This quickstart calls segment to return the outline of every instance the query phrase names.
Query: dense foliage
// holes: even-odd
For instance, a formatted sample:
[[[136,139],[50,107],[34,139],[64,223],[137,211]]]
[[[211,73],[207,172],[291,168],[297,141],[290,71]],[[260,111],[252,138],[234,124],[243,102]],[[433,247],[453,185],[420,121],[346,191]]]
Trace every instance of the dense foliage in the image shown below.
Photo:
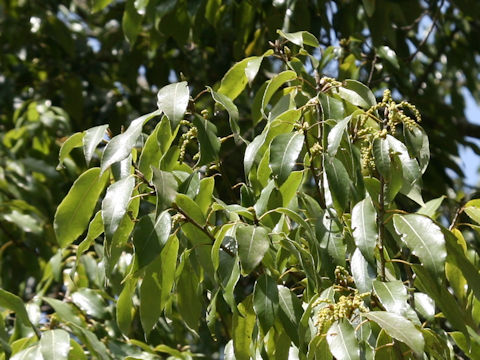
[[[460,1],[424,2],[272,1],[113,1],[65,2],[0,1],[1,140],[0,156],[0,357],[14,359],[153,358],[297,359],[374,359],[480,357],[478,244],[479,200],[457,202],[445,169],[460,170],[453,160],[458,142],[466,142],[465,135],[476,136],[476,127],[464,120],[464,86],[478,99],[475,68],[477,20],[463,15],[467,5]],[[419,35],[418,26],[429,17],[433,22],[426,34]],[[469,6],[468,14],[480,12],[474,5]]]

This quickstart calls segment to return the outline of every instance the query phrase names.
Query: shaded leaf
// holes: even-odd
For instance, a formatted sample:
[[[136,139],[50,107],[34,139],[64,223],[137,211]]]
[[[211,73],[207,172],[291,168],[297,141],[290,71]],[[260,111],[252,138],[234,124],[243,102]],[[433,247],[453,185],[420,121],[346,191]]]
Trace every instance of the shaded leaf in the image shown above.
[[[102,297],[99,293],[91,289],[87,288],[80,288],[71,295],[73,303],[88,315],[98,319],[103,319],[107,318],[109,314],[107,310],[105,302]]]
[[[371,263],[375,263],[374,252],[376,245],[377,237],[378,239],[376,220],[376,212],[370,197],[367,196],[365,199],[356,204],[352,210],[351,220],[351,224],[353,231],[353,235],[356,246],[359,248],[365,258]]]
[[[236,234],[236,239],[238,246],[238,252],[243,272],[248,274],[255,269],[262,260],[264,255],[268,249],[270,244],[270,241],[268,237],[268,232],[265,228],[247,225],[237,227]]]
[[[278,285],[279,297],[279,315],[280,321],[285,331],[295,345],[299,346],[299,337],[298,330],[303,311],[302,305],[300,300],[296,296],[291,290],[284,286]]]
[[[266,274],[262,274],[255,284],[253,298],[253,306],[263,331],[266,334],[271,327],[273,326],[278,308],[279,302],[279,296],[276,281]]]
[[[288,133],[286,134],[281,134],[274,138],[270,147],[270,167],[277,183],[280,185],[286,181],[291,172],[302,149],[304,140],[304,135],[301,133]]]
[[[82,141],[86,133],[82,132],[77,132],[69,137],[62,145],[60,149],[59,156],[59,163],[57,167],[57,169],[62,166],[63,162],[73,149],[82,146]]]
[[[252,338],[255,322],[255,315],[252,304],[252,296],[248,296],[245,300],[238,305],[238,312],[234,312],[233,317],[232,336],[234,352],[236,360],[250,360],[250,346],[252,342]]]
[[[374,95],[368,87],[361,83],[355,80],[345,80],[345,85],[335,89],[334,92],[338,94],[341,98],[347,101],[356,106],[358,106],[364,109],[368,109],[376,104],[376,100]]]
[[[177,193],[178,188],[178,184],[173,174],[169,172],[163,171],[153,167],[153,173],[152,182],[155,188],[156,194],[156,213],[158,214],[162,211],[170,207],[175,200]]]
[[[198,131],[198,136],[197,136],[200,148],[200,157],[197,166],[204,165],[218,160],[218,156],[220,149],[220,141],[216,134],[217,131],[216,126],[207,120],[197,115],[194,117],[193,122]]]

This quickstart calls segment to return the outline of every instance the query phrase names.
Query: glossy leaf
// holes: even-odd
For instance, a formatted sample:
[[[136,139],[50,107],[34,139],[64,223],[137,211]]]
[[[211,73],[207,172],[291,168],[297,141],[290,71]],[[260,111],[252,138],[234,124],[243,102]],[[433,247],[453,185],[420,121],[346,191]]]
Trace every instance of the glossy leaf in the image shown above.
[[[371,291],[373,286],[373,282],[376,278],[376,269],[365,259],[358,247],[354,252],[354,253],[351,259],[351,272],[354,279],[356,285],[360,293],[365,293]]]
[[[270,147],[270,167],[277,183],[280,185],[285,182],[290,174],[301,151],[303,146],[304,136],[302,133],[288,133],[286,134],[281,134],[274,138]]]
[[[141,24],[143,16],[138,13],[134,5],[135,0],[127,0],[125,7],[125,10],[123,14],[122,24],[122,28],[125,36],[129,43],[132,45],[134,44],[138,35],[141,30]]]
[[[118,228],[122,219],[126,213],[128,204],[135,185],[135,179],[132,175],[114,183],[107,188],[106,194],[102,202],[102,218],[107,239],[112,239],[115,232]]]
[[[368,109],[376,104],[376,100],[374,95],[368,87],[361,83],[355,80],[346,80],[345,85],[335,89],[336,93],[343,99],[347,101],[356,106],[358,106],[364,109]]]
[[[359,248],[363,255],[370,263],[374,264],[374,250],[376,246],[377,237],[378,239],[376,220],[376,212],[370,197],[366,197],[365,199],[356,204],[352,210],[351,221],[353,231],[353,235],[356,246]]]
[[[353,326],[347,320],[335,321],[326,334],[326,338],[331,352],[334,357],[339,360],[351,360],[360,359],[360,351]]]
[[[373,142],[373,152],[375,164],[379,172],[384,178],[389,179],[391,174],[391,168],[390,149],[389,144],[387,140],[382,138],[376,138]]]
[[[344,119],[338,122],[331,130],[328,135],[328,146],[327,150],[329,155],[333,157],[336,155],[339,146],[346,129],[351,119],[351,116],[349,116]]]
[[[250,225],[238,226],[235,234],[238,247],[238,252],[243,272],[248,274],[255,269],[262,260],[264,255],[269,248],[270,242],[268,235],[268,231],[264,228]]]
[[[230,127],[235,136],[239,136],[240,132],[240,129],[238,124],[239,114],[238,108],[236,106],[233,102],[228,96],[218,93],[214,91],[209,87],[207,87],[211,94],[214,101],[222,106],[228,112],[229,118]]]
[[[117,300],[116,315],[117,324],[124,335],[128,336],[130,328],[133,318],[133,295],[134,295],[137,282],[137,279],[128,279],[125,283],[123,288]]]
[[[386,61],[391,64],[394,68],[398,70],[400,67],[397,56],[394,50],[387,46],[380,46],[378,49],[378,56]]]
[[[200,226],[204,226],[206,223],[206,219],[201,209],[197,203],[193,200],[187,196],[183,194],[177,194],[175,201],[176,206],[187,216]]]
[[[137,140],[141,133],[143,125],[155,116],[159,115],[160,111],[156,111],[142,116],[133,121],[125,132],[112,138],[106,146],[103,152],[101,164],[102,173],[114,163],[122,161],[130,155],[132,150],[135,145]]]
[[[284,83],[295,79],[297,76],[295,72],[290,70],[288,70],[279,74],[273,78],[269,81],[262,98],[261,105],[261,112],[264,117],[267,118],[267,116],[264,111],[267,105],[270,101],[272,97],[275,93]]]
[[[75,291],[72,295],[72,301],[74,304],[88,315],[98,319],[105,319],[108,315],[105,303],[101,295],[97,292],[91,289],[87,288],[82,288]]]
[[[350,196],[350,182],[348,173],[344,166],[342,162],[336,158],[334,158],[325,163],[325,171],[328,182],[329,191],[331,195],[331,198],[337,212],[342,213],[347,206]]]
[[[101,125],[89,129],[85,131],[85,134],[83,138],[83,149],[86,162],[88,166],[99,143],[104,139],[105,135],[108,125]]]
[[[396,232],[400,235],[403,242],[411,249],[412,253],[418,257],[424,266],[434,274],[440,277],[443,273],[446,256],[445,239],[439,227],[433,221],[426,217],[414,214],[406,215],[394,214],[393,221]]]
[[[20,297],[12,293],[2,289],[0,289],[0,306],[1,306],[15,312],[16,317],[26,326],[33,326],[29,318],[24,304]]]
[[[144,215],[136,225],[133,234],[133,240],[135,247],[135,253],[140,268],[146,266],[158,256],[167,241],[170,234],[171,226],[171,218],[168,212],[166,210],[155,219],[155,214]]]
[[[422,334],[410,321],[399,315],[383,311],[371,311],[363,314],[363,316],[377,323],[381,328],[385,330],[387,334],[396,339],[403,342],[415,351],[420,354],[424,351],[425,342]]]
[[[70,190],[58,207],[55,215],[54,224],[55,232],[57,240],[61,247],[66,247],[74,241],[83,233],[87,226],[95,208],[98,198],[103,191],[110,174],[104,173],[100,176],[100,168],[92,168],[83,173],[75,182]]]
[[[407,290],[400,280],[385,282],[375,280],[373,283],[373,287],[376,295],[385,309],[389,312],[403,316],[408,319],[417,324],[420,325],[418,318],[411,307],[407,302],[408,299]]]
[[[153,173],[152,182],[155,188],[156,194],[156,209],[157,214],[166,209],[170,207],[175,200],[177,193],[178,188],[178,184],[173,174],[172,173],[153,168]]]
[[[278,309],[279,303],[279,296],[276,281],[264,273],[257,281],[254,288],[253,299],[253,306],[263,331],[265,334],[273,326]]]
[[[159,300],[161,297],[161,279],[164,269],[162,269],[162,260],[160,256],[157,256],[157,258],[151,262],[145,270],[146,274],[142,281],[140,289],[140,320],[146,337],[148,337],[155,324],[156,324],[162,312],[162,304]]]
[[[464,206],[464,212],[473,220],[478,224],[480,224],[480,199],[475,199],[467,202]]]
[[[44,360],[66,360],[68,357],[70,349],[70,338],[69,334],[65,331],[60,329],[54,330],[49,330],[43,333],[40,342],[40,350]]]

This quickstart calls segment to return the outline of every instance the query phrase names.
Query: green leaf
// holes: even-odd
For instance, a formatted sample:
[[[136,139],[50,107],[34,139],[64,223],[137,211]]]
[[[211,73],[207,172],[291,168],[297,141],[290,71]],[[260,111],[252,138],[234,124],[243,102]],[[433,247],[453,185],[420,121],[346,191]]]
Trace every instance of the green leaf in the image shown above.
[[[160,147],[159,140],[159,132],[162,131],[168,132],[170,130],[165,128],[165,124],[168,124],[168,128],[170,126],[167,118],[163,116],[162,120],[157,125],[152,133],[148,137],[146,140],[140,156],[138,164],[138,168],[140,171],[148,181],[151,181],[153,172],[152,168],[159,168],[160,162],[163,152]],[[162,121],[165,119],[167,121]]]
[[[281,30],[277,30],[277,33],[281,36],[293,43],[301,47],[303,47],[303,45],[306,45],[314,47],[318,47],[319,43],[317,39],[314,35],[307,31],[301,31],[293,33],[285,33]]]
[[[240,137],[240,129],[238,124],[239,114],[238,108],[236,106],[233,102],[228,96],[218,93],[214,91],[209,87],[207,87],[211,94],[214,101],[224,107],[227,112],[228,111],[230,128],[235,136]]]
[[[403,342],[417,353],[421,354],[424,350],[424,339],[422,333],[410,321],[399,315],[383,311],[372,311],[367,313],[363,313],[362,315],[372,321],[376,322],[379,326],[385,330],[387,334],[396,339]]]
[[[15,312],[16,318],[20,321],[26,326],[33,326],[33,324],[31,323],[23,301],[22,301],[20,297],[0,288],[0,306],[8,309]]]
[[[324,93],[320,93],[318,96],[322,110],[323,118],[325,120],[333,119],[338,121],[345,118],[344,113],[345,111],[343,102],[331,96],[329,96]]]
[[[216,126],[207,120],[197,115],[194,117],[193,122],[198,131],[198,136],[197,136],[200,148],[200,158],[196,166],[201,166],[214,162],[218,161],[218,157],[220,149],[220,141],[216,135],[217,131]]]
[[[137,278],[131,278],[126,280],[123,288],[119,296],[117,301],[116,312],[116,317],[117,323],[120,329],[124,335],[128,336],[129,334],[130,326],[133,320],[134,313],[134,309],[133,298],[135,291],[137,282]]]
[[[279,297],[279,313],[280,321],[285,331],[296,346],[300,345],[299,344],[299,337],[298,330],[303,312],[302,303],[290,289],[284,286],[278,285]]]
[[[20,351],[14,354],[10,359],[11,360],[37,360],[42,357],[39,344],[38,343],[34,345]]]
[[[135,254],[140,268],[141,268],[147,265],[156,258],[163,248],[169,237],[171,228],[171,218],[169,212],[164,210],[156,219],[154,214],[149,214],[142,217],[135,227],[133,234],[133,241],[135,248]]]
[[[348,320],[341,320],[333,323],[329,329],[326,336],[330,351],[335,358],[339,360],[353,360],[360,359],[360,349],[355,334],[355,330]]]
[[[85,134],[83,138],[83,149],[86,162],[87,166],[89,166],[91,160],[96,149],[98,145],[104,138],[105,132],[109,125],[101,125],[89,129],[85,131]]]
[[[266,120],[267,116],[265,113],[265,109],[272,97],[279,88],[286,82],[293,80],[297,78],[296,72],[289,70],[280,73],[270,80],[269,80],[262,98],[261,107],[261,113]],[[254,119],[254,124],[260,119]]]
[[[286,134],[280,134],[274,138],[270,146],[270,167],[277,183],[279,185],[283,184],[287,179],[290,174],[303,147],[304,137],[303,133],[288,133]]]
[[[235,356],[236,360],[250,360],[250,347],[253,341],[252,337],[255,324],[255,315],[252,304],[252,296],[248,296],[245,300],[238,305],[238,312],[233,313],[232,337]]]
[[[338,122],[332,129],[329,133],[328,136],[328,146],[327,151],[330,156],[334,157],[336,154],[344,133],[346,128],[347,128],[348,124],[351,119],[351,116],[349,116],[344,119]]]
[[[373,153],[374,157],[375,165],[379,173],[386,179],[390,179],[391,171],[391,166],[390,149],[389,144],[387,140],[380,137],[374,139],[373,144]]]
[[[255,269],[262,260],[269,247],[270,243],[268,232],[265,228],[251,225],[242,225],[237,227],[236,233],[235,235],[238,246],[238,252],[242,268],[244,274],[248,274]]]
[[[269,50],[259,57],[248,57],[233,65],[224,76],[221,81],[220,87],[218,88],[217,93],[224,95],[231,99],[232,101],[236,99],[240,93],[244,90],[248,82],[252,82],[259,68],[263,57],[273,54],[273,50]]]
[[[402,168],[403,184],[400,192],[404,194],[422,206],[424,205],[421,194],[420,184],[421,172],[417,161],[411,158],[405,145],[391,135],[387,135],[387,140],[391,149],[398,154]]]
[[[368,17],[372,17],[375,11],[375,0],[363,0],[363,4]]]
[[[93,0],[92,11],[92,13],[96,13],[96,12],[100,11],[110,4],[113,0]]]
[[[374,95],[370,89],[363,84],[355,80],[345,80],[345,85],[334,89],[334,93],[338,94],[341,98],[347,101],[356,106],[358,106],[364,109],[368,109],[376,105],[376,100]]]
[[[213,193],[215,185],[215,181],[213,176],[209,177],[206,177],[201,180],[199,190],[197,196],[195,197],[195,201],[201,210],[204,215],[207,216],[208,210],[212,202]]]
[[[175,201],[176,206],[187,216],[201,226],[206,226],[206,219],[202,211],[197,203],[193,200],[187,196],[183,194],[177,194]]]
[[[447,255],[445,247],[445,239],[439,227],[430,219],[424,216],[415,214],[404,215],[394,214],[393,219],[395,230],[400,236],[402,240],[411,250],[414,255],[418,257],[424,266],[436,276],[442,278],[444,273],[445,260]]]
[[[141,133],[143,125],[152,118],[160,114],[158,110],[142,116],[133,121],[125,132],[112,138],[105,148],[102,156],[101,165],[102,173],[112,165],[125,159],[130,155],[132,150],[135,145],[137,140]]]
[[[365,199],[356,204],[352,210],[351,221],[351,226],[353,230],[353,235],[356,246],[359,248],[363,255],[369,262],[373,264],[375,263],[374,252],[376,245],[377,237],[378,239],[376,220],[376,212],[372,202],[368,195]]]
[[[141,30],[141,24],[144,17],[136,11],[138,10],[134,7],[135,0],[127,0],[125,7],[125,10],[123,14],[122,23],[122,28],[125,36],[132,47],[137,37]]]
[[[41,299],[46,302],[50,306],[53,308],[57,316],[64,322],[72,323],[81,327],[86,326],[86,325],[79,315],[79,311],[75,309],[73,305],[69,303],[66,303],[56,299],[45,297]]]
[[[189,98],[189,90],[186,81],[170,84],[159,90],[157,97],[157,107],[166,115],[169,120],[171,125],[171,129],[176,129],[179,123],[183,118],[185,112],[188,106]]]
[[[161,278],[164,270],[161,257],[159,256],[154,260],[153,260],[145,270],[145,274],[140,289],[140,318],[146,339],[157,322],[163,310],[162,304],[159,300],[161,296]]]
[[[161,310],[165,307],[171,296],[171,292],[174,284],[175,275],[175,271],[177,264],[177,258],[179,247],[179,239],[175,236],[171,236],[162,250],[161,255],[162,270],[160,288],[161,288],[160,301]]]
[[[358,290],[361,293],[371,292],[373,286],[373,282],[376,278],[376,269],[365,259],[360,250],[357,248],[352,256],[350,265],[351,267],[351,272]]]
[[[61,168],[63,162],[73,149],[82,146],[82,141],[84,137],[85,133],[83,132],[77,132],[69,137],[62,145],[60,149],[59,156],[59,163],[57,167],[57,169]]]
[[[334,158],[329,161],[326,161],[325,166],[326,177],[328,181],[328,188],[331,195],[331,200],[337,212],[341,215],[347,206],[350,198],[350,181],[348,173],[344,166],[342,162],[336,158]]]
[[[439,198],[433,199],[429,201],[416,212],[418,214],[427,216],[433,219],[434,219],[438,209],[441,205],[443,201],[445,198],[445,196],[440,196]]]
[[[74,183],[72,187],[60,204],[57,209],[54,220],[54,227],[57,240],[62,248],[66,247],[78,238],[84,231],[87,226],[95,208],[98,199],[104,188],[109,177],[109,173],[104,173],[100,177],[100,168],[92,168],[83,173]]]
[[[414,294],[415,305],[415,309],[426,319],[430,321],[434,320],[435,312],[435,303],[432,298],[430,298],[427,294],[416,292]]]
[[[106,306],[105,302],[102,297],[98,292],[93,290],[89,288],[81,288],[71,294],[72,301],[74,304],[88,315],[98,319],[106,319],[109,315]]]
[[[464,206],[464,212],[473,220],[477,223],[480,224],[480,199],[475,199],[467,202]]]
[[[254,287],[253,300],[253,306],[263,331],[265,335],[274,324],[279,304],[279,296],[276,281],[266,274],[262,274],[258,279]]]
[[[69,334],[65,331],[60,329],[50,330],[43,332],[40,342],[40,350],[44,360],[64,360],[68,359],[68,355],[70,350],[70,338]]]
[[[191,260],[187,257],[185,257],[183,271],[182,271],[177,283],[177,299],[178,311],[189,328],[195,331],[198,330],[202,309],[202,301],[191,301],[194,299],[199,299],[199,288],[200,282],[191,264]]]
[[[389,312],[403,316],[408,319],[417,324],[420,325],[419,319],[416,314],[407,302],[408,299],[407,290],[403,284],[402,281],[398,280],[386,282],[375,280],[373,284],[374,291],[384,308]]]
[[[377,53],[379,57],[385,60],[389,63],[396,69],[398,70],[400,67],[397,56],[394,50],[387,46],[381,46],[377,49]]]
[[[110,242],[119,226],[121,221],[126,213],[128,204],[135,185],[135,178],[131,175],[114,183],[107,188],[106,194],[102,202],[102,218],[104,226],[105,235],[108,241]]]
[[[152,181],[155,188],[156,194],[156,213],[158,214],[162,211],[170,207],[175,200],[176,196],[177,196],[178,184],[173,174],[169,172],[163,171],[153,167],[153,174]]]

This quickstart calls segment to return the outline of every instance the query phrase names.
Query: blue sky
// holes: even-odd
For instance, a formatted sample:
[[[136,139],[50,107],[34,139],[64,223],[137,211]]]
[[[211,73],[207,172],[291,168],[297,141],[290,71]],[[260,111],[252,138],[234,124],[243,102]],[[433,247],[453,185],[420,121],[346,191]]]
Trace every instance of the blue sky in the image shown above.
[[[479,177],[478,170],[480,166],[480,157],[476,154],[469,148],[463,147],[465,146],[460,146],[460,165],[465,174],[465,180],[466,184],[473,186],[477,185],[479,181]],[[466,109],[465,113],[467,118],[471,123],[480,124],[480,107],[475,101],[467,90],[465,90],[464,94],[466,102]],[[475,139],[470,138],[468,139],[480,145],[480,141]]]

